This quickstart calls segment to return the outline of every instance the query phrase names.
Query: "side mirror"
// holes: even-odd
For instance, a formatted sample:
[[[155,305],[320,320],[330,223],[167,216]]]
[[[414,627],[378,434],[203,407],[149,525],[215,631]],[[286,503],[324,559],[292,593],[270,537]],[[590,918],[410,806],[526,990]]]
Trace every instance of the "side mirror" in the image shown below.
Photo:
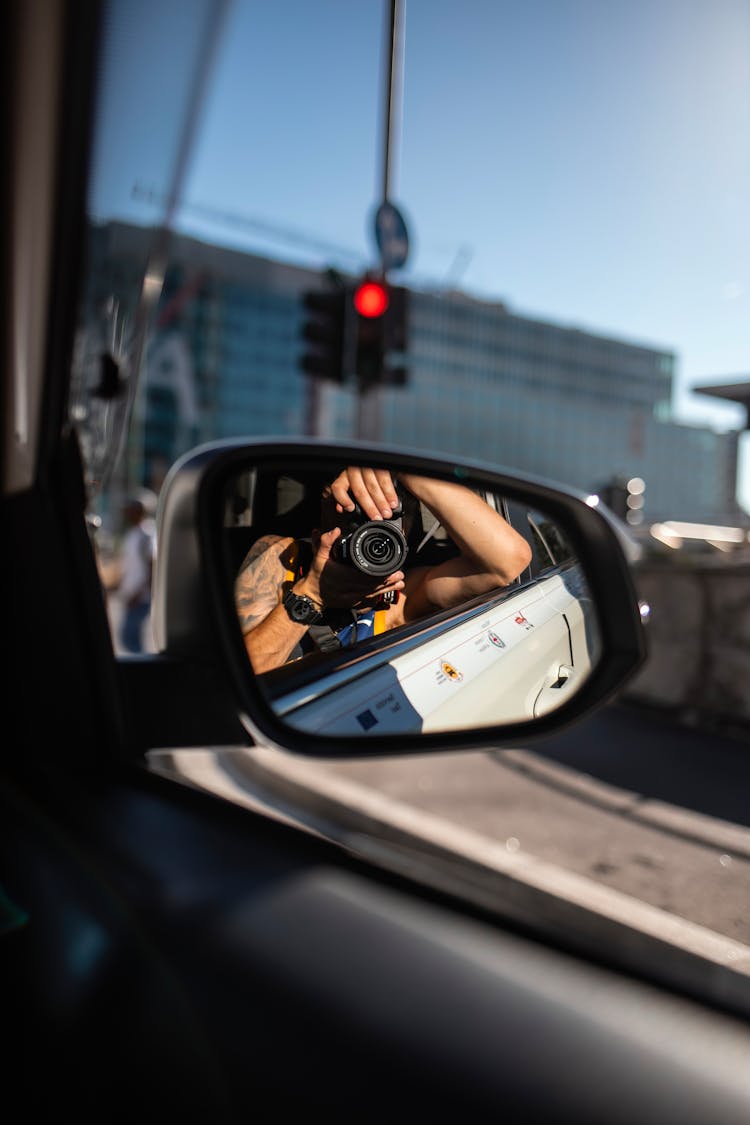
[[[242,725],[254,740],[305,755],[355,757],[493,745],[545,735],[582,717],[616,693],[645,660],[645,637],[628,562],[610,515],[569,490],[467,461],[443,461],[375,446],[285,440],[214,443],[187,454],[170,472],[160,501],[153,623],[157,649],[174,664],[208,664],[231,684]],[[397,485],[400,508],[364,510],[379,496],[383,480]]]

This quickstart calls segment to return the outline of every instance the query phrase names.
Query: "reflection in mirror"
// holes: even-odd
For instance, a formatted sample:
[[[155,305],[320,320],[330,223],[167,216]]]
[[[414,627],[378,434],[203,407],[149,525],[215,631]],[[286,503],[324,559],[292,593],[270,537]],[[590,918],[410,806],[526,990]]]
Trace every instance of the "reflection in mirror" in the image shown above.
[[[578,691],[597,661],[599,649],[597,621],[583,573],[561,527],[546,514],[523,503],[521,491],[505,497],[472,480],[441,479],[408,472],[322,462],[318,459],[255,464],[236,476],[227,496],[225,525],[236,609],[248,660],[276,714],[298,730],[328,735],[376,735],[470,729],[530,720],[560,706]]]

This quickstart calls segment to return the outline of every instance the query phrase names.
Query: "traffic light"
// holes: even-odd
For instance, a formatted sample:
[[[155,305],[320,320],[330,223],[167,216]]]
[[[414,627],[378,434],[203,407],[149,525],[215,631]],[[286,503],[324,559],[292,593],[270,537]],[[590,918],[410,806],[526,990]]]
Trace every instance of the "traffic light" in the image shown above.
[[[302,332],[306,345],[300,363],[302,370],[317,377],[340,383],[344,382],[347,374],[345,360],[346,325],[348,302],[348,294],[345,285],[337,284],[335,288],[326,291],[312,290],[305,293],[302,300],[305,311]]]
[[[636,526],[642,523],[644,518],[645,494],[645,483],[641,477],[633,477],[628,480],[626,486],[626,512],[625,519],[632,526]]]
[[[408,377],[408,369],[406,365],[406,354],[408,349],[409,303],[409,292],[407,288],[391,286],[390,291],[390,301],[386,316],[385,335],[385,345],[386,359],[384,381],[387,385],[402,386],[406,384]]]
[[[372,387],[382,382],[384,365],[385,345],[385,316],[389,303],[388,287],[383,283],[375,280],[365,279],[356,288],[353,295],[353,301],[356,317],[355,369],[360,387]]]
[[[407,338],[407,290],[392,286],[378,279],[367,277],[354,289],[353,300],[356,318],[355,370],[360,387],[371,387],[377,385],[403,385],[406,381],[406,369],[398,361],[398,357],[406,350]]]
[[[612,512],[632,526],[636,526],[643,522],[645,499],[645,483],[641,477],[633,477],[626,480],[623,476],[612,480],[602,490],[602,498]]]

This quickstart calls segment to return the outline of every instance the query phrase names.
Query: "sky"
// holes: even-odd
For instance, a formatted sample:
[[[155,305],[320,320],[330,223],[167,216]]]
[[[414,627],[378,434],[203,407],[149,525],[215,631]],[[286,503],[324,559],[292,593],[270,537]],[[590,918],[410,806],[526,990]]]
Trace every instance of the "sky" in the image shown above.
[[[678,421],[737,429],[746,421],[744,409],[691,393],[693,386],[750,379],[750,0],[399,0],[400,51],[396,60],[388,196],[407,222],[409,258],[393,280],[428,289],[458,288],[480,298],[503,301],[513,312],[675,352],[674,415]],[[373,215],[384,194],[386,65],[390,0],[233,0],[223,18],[210,91],[197,118],[178,225],[196,235],[288,261],[355,272],[379,265]],[[130,118],[111,138],[107,174],[97,186],[99,209],[110,217],[142,219],[149,206],[147,192],[164,193],[174,145],[142,127],[154,97],[179,99],[184,39],[207,40],[188,17],[200,0],[131,0],[126,9],[133,30],[147,18],[157,44],[152,56],[143,48],[138,82],[125,70]],[[143,145],[137,186],[130,166],[118,177],[117,147],[125,137]],[[750,433],[741,440],[739,499],[750,510]],[[164,43],[182,47],[165,56]],[[122,99],[115,75],[112,97]]]

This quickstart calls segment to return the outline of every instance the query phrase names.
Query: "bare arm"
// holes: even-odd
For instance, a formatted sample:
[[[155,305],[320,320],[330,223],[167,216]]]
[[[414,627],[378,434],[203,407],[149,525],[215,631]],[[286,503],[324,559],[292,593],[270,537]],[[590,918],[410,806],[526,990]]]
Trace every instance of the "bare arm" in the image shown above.
[[[530,564],[531,550],[525,539],[515,531],[505,519],[473,491],[459,484],[410,474],[400,474],[399,478],[406,488],[431,511],[440,522],[461,552],[459,556],[432,567],[416,568],[407,577],[404,612],[405,620],[412,620],[428,612],[451,607],[471,597],[511,583]]]
[[[441,523],[465,558],[470,561],[478,572],[486,574],[495,586],[505,586],[515,579],[530,562],[531,550],[527,542],[504,518],[473,491],[457,483],[408,474],[400,474],[399,478],[412,494],[426,506]]]

